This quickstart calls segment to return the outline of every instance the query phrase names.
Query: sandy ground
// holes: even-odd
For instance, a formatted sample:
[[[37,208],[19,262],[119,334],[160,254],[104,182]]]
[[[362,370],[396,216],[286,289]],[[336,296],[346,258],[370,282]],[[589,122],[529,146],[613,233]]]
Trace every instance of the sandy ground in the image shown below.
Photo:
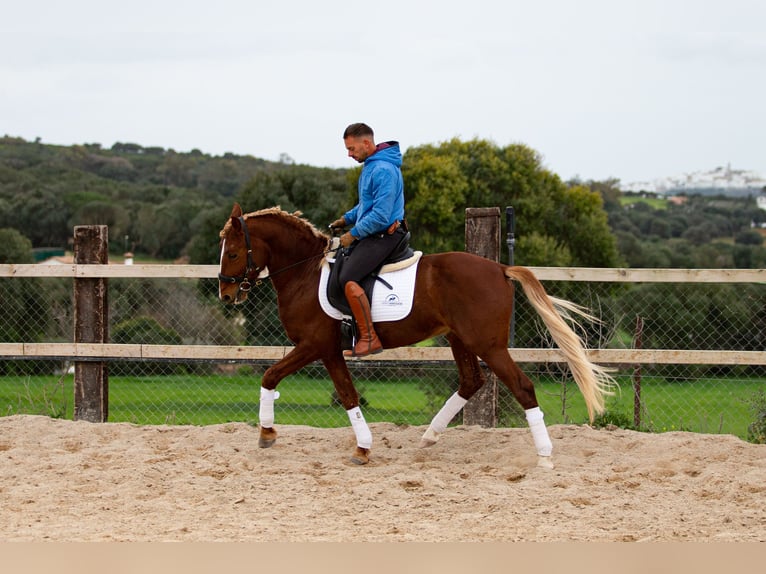
[[[432,449],[417,448],[424,427],[404,427],[382,423],[371,424],[374,440],[371,464],[361,467],[348,462],[354,443],[352,429],[325,429],[276,425],[281,437],[271,449],[257,448],[258,429],[239,423],[203,427],[84,423],[33,416],[0,417],[0,541],[413,541],[766,541],[766,445],[751,445],[733,436],[681,433],[652,434],[569,425],[551,426],[556,469],[540,469],[528,429],[450,428]]]

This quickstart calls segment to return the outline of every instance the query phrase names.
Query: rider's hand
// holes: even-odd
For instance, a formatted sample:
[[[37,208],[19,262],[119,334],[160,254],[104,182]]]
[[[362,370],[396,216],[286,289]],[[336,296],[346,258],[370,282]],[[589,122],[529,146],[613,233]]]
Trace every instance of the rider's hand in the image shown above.
[[[346,222],[344,217],[342,217],[338,219],[331,223],[329,227],[332,229],[341,229],[346,227]]]
[[[341,246],[345,248],[351,245],[356,239],[350,232],[347,232],[341,236],[340,239]]]

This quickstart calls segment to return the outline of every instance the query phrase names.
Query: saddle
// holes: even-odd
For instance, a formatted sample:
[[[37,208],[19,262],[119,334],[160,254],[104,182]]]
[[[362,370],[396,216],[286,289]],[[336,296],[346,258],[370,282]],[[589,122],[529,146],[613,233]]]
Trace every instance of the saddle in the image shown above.
[[[377,281],[387,283],[380,276],[382,268],[398,264],[406,266],[406,262],[414,257],[415,253],[409,245],[411,234],[408,230],[394,249],[373,272],[358,282],[365,292],[369,301],[372,301],[372,291]],[[330,274],[328,279],[326,295],[330,304],[345,315],[352,316],[351,310],[346,300],[343,287],[340,283],[339,278],[340,272],[351,250],[346,249],[339,249],[334,260],[328,260],[330,264]]]
[[[341,320],[341,349],[351,349],[358,338],[358,329],[339,280],[339,274],[350,252],[348,249],[339,249],[339,239],[334,237],[333,248],[337,249],[335,258],[326,258],[325,265],[329,266],[327,273],[323,272],[320,287],[319,300],[325,312]],[[376,310],[373,294],[375,285],[379,282],[387,286],[389,290],[395,289],[380,275],[389,273],[389,279],[402,273],[409,275],[408,271],[416,268],[422,252],[415,252],[409,247],[410,232],[407,230],[396,247],[372,273],[359,282],[371,304],[373,311],[373,320],[375,320]],[[389,306],[397,311],[396,316],[390,320],[397,320],[401,312],[397,307],[404,307],[408,314],[412,299],[409,297],[409,306],[401,305],[398,294],[391,294],[386,297]],[[326,279],[326,288],[322,290],[322,283]],[[411,287],[414,291],[414,274]]]

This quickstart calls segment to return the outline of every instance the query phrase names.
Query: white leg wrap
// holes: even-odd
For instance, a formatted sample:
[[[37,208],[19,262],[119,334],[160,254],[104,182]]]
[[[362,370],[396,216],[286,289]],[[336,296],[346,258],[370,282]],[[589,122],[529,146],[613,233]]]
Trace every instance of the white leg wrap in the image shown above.
[[[451,421],[463,408],[468,401],[455,393],[449,397],[442,408],[433,419],[429,428],[438,434],[442,433],[446,430],[447,426]]]
[[[552,453],[552,444],[546,427],[544,421],[544,415],[539,406],[525,411],[527,421],[529,425],[537,452],[539,456],[550,457]]]
[[[372,445],[372,435],[370,430],[359,407],[355,407],[347,411],[351,425],[355,433],[357,441],[357,445],[362,448],[370,449]]]
[[[447,426],[466,404],[467,400],[454,393],[445,403],[443,407],[432,420],[428,428],[421,439],[420,446],[422,448],[434,445],[438,441],[440,434],[446,430]]]
[[[259,420],[261,427],[265,428],[269,428],[273,427],[274,421],[274,401],[279,395],[277,391],[273,390],[268,390],[262,387],[261,386],[260,393]]]

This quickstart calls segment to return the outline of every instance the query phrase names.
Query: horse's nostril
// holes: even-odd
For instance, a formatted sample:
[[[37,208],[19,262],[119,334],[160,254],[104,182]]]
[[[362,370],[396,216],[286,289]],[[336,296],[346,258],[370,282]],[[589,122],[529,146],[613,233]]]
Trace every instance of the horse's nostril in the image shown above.
[[[223,295],[221,295],[220,299],[225,303],[230,303],[231,301],[231,296],[227,294]]]

